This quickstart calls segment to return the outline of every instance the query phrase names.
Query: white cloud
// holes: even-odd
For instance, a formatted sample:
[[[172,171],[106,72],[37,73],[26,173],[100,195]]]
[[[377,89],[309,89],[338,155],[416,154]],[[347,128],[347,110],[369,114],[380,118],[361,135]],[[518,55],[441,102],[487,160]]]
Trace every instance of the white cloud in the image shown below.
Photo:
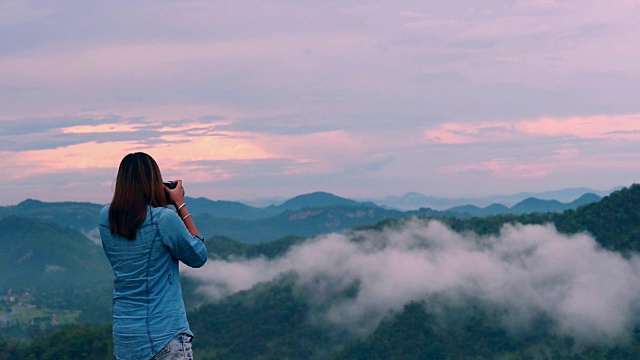
[[[297,284],[322,311],[323,318],[361,334],[369,333],[389,310],[399,311],[405,303],[438,294],[454,302],[470,297],[509,309],[503,321],[506,327],[516,327],[528,324],[533,313],[542,312],[555,319],[558,333],[593,342],[613,341],[627,335],[640,320],[637,307],[640,300],[640,259],[635,255],[626,260],[620,254],[602,250],[591,236],[584,234],[569,236],[561,235],[551,226],[506,225],[498,237],[479,237],[475,235],[455,233],[438,222],[410,221],[402,226],[381,231],[360,231],[353,234],[334,234],[322,236],[290,249],[284,256],[271,260],[262,258],[225,261],[211,260],[201,269],[185,269],[185,273],[201,282],[201,290],[215,300],[274,277],[281,273],[293,271],[298,274]],[[336,302],[337,295],[357,282],[359,289],[357,297]],[[358,237],[358,242],[350,241],[351,237]]]

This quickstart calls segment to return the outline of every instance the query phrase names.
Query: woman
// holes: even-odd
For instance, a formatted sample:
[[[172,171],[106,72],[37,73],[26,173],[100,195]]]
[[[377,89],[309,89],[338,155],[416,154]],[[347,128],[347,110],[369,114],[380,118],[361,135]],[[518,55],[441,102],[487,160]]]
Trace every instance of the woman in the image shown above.
[[[181,180],[175,180],[176,188],[170,189],[164,185],[158,165],[152,157],[144,153],[132,153],[124,157],[119,166],[112,203],[102,209],[99,219],[99,227],[104,251],[112,267],[115,276],[113,298],[113,329],[114,353],[117,359],[127,360],[132,359],[192,359],[191,342],[193,336],[188,324],[181,290],[178,261],[192,267],[201,267],[207,260],[207,251],[184,201],[185,192]],[[168,204],[174,205],[177,211],[167,208]]]

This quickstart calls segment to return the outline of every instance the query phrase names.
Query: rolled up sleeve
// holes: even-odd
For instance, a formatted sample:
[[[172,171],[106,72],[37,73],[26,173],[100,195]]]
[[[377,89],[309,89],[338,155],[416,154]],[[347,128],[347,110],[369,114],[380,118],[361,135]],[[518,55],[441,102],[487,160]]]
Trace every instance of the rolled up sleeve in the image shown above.
[[[175,258],[190,267],[198,268],[204,265],[207,259],[207,250],[202,237],[196,236],[190,234],[183,222],[175,212],[169,210],[163,212],[162,216],[159,222],[159,227],[163,243],[170,251]]]

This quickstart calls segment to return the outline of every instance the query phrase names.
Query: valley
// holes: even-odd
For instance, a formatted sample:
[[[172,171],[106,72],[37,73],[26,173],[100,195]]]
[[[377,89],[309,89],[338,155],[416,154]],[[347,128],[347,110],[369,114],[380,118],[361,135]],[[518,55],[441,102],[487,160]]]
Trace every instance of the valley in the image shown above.
[[[634,266],[640,243],[640,185],[634,185],[564,210],[498,214],[482,216],[424,209],[409,211],[386,209],[370,203],[347,203],[328,194],[314,194],[325,202],[315,207],[305,196],[269,214],[234,204],[233,218],[215,210],[217,203],[199,199],[188,200],[198,224],[207,229],[208,262],[203,269],[182,269],[183,292],[192,329],[197,335],[195,346],[200,359],[377,359],[538,358],[544,354],[554,354],[553,359],[632,359],[640,347],[640,321],[632,310],[640,295],[626,289],[640,279],[640,270]],[[9,359],[26,358],[51,359],[74,355],[73,350],[92,354],[92,359],[110,359],[110,270],[97,243],[87,237],[91,225],[79,215],[46,217],[43,211],[63,205],[32,202],[26,205],[0,209],[4,268],[0,346]],[[81,340],[87,348],[67,349],[54,345],[61,338]],[[84,215],[100,208],[92,204],[73,204]],[[573,305],[587,299],[591,307],[581,308]],[[619,294],[614,304],[608,294]],[[241,237],[252,232],[261,236]]]

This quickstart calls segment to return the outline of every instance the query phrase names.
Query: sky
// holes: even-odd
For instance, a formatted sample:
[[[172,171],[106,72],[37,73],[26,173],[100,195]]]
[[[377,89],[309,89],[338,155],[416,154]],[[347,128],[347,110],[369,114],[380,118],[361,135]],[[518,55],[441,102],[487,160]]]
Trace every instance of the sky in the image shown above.
[[[320,190],[351,198],[373,198],[415,191],[428,195],[450,197],[474,197],[579,187],[605,190],[636,183],[640,161],[640,4],[639,0],[583,1],[561,0],[343,1],[322,0],[156,1],[58,1],[0,0],[0,174],[3,183],[0,205],[18,204],[21,200],[110,202],[119,161],[130,152],[143,151],[156,158],[166,179],[183,179],[188,196],[235,200],[293,196]]]

